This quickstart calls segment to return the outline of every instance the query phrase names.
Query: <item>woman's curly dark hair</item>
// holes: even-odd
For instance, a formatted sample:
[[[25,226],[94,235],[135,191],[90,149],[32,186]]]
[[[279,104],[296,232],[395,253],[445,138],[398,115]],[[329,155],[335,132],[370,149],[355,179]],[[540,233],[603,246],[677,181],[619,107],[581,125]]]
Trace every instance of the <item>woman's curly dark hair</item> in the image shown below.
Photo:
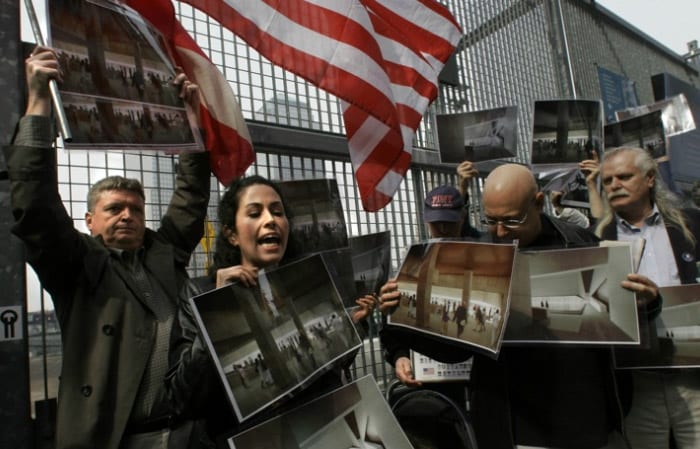
[[[290,219],[288,209],[280,188],[277,183],[261,176],[257,175],[238,178],[231,183],[224,193],[220,200],[218,210],[218,217],[220,228],[215,241],[215,249],[213,257],[213,263],[209,268],[209,275],[214,277],[218,269],[241,264],[242,259],[240,249],[229,242],[228,236],[228,232],[236,230],[236,224],[235,220],[240,204],[240,200],[245,190],[249,187],[255,185],[265,185],[270,187],[278,194],[282,201],[287,218]]]

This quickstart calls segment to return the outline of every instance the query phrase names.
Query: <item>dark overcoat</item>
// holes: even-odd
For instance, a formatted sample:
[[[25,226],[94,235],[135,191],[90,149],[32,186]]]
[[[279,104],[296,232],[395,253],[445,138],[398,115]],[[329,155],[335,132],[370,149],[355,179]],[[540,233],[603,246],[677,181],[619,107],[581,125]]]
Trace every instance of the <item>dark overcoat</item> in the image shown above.
[[[59,194],[55,150],[44,148],[9,146],[4,149],[10,177],[12,210],[16,223],[11,231],[25,242],[28,261],[37,273],[42,285],[51,294],[62,333],[63,361],[59,387],[57,419],[57,448],[118,449],[155,341],[156,318],[133,279],[99,237],[94,238],[75,229],[73,221],[66,211]],[[202,236],[210,188],[210,171],[207,153],[180,155],[174,194],[157,231],[147,230],[144,242],[144,266],[160,284],[163,291],[174,301],[188,276],[186,270],[192,252]]]

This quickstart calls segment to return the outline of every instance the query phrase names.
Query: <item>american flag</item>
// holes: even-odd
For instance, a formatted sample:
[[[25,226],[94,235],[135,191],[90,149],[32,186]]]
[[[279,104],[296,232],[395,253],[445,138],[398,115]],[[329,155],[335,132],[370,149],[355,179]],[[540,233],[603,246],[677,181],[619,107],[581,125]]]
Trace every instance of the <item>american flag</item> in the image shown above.
[[[437,77],[461,37],[460,27],[446,8],[435,0],[183,0],[209,15],[244,40],[266,58],[340,98],[350,153],[359,190],[365,210],[376,211],[388,204],[410,166],[413,138],[426,109],[438,94]]]
[[[174,53],[175,62],[181,67],[190,80],[199,86],[201,97],[201,104],[199,114],[201,123],[205,136],[205,145],[210,154],[213,173],[222,184],[227,185],[236,177],[243,175],[245,171],[254,161],[254,154],[248,129],[230,85],[219,70],[207,57],[201,49],[176,18],[174,8],[170,0],[126,0],[126,4],[138,12],[154,26],[162,34]]]

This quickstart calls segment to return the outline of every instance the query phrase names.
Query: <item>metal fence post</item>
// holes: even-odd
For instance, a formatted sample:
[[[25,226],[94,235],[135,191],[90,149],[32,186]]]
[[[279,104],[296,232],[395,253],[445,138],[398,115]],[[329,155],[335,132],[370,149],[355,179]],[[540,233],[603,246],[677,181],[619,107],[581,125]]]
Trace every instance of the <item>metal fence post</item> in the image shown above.
[[[28,449],[33,447],[29,377],[24,251],[21,242],[10,234],[10,228],[14,222],[10,205],[10,188],[4,156],[0,156],[0,237],[5,243],[0,254],[0,290],[5,293],[0,295],[0,377],[2,384],[0,391],[0,448]],[[0,77],[0,90],[4,93],[0,98],[0,109],[3,113],[3,118],[0,122],[1,145],[9,143],[16,123],[19,117],[23,94],[22,76],[24,72],[22,63],[19,26],[20,22],[19,2],[8,0],[0,0]]]

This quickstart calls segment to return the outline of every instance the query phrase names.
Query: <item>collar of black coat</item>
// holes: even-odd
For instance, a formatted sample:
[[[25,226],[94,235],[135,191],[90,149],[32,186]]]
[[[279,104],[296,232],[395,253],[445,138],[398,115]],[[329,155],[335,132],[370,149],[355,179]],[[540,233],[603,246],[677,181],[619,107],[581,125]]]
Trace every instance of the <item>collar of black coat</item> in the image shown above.
[[[537,238],[525,249],[531,250],[565,248],[588,247],[597,246],[599,239],[590,231],[581,227],[542,213],[540,214],[541,226],[541,231]]]

